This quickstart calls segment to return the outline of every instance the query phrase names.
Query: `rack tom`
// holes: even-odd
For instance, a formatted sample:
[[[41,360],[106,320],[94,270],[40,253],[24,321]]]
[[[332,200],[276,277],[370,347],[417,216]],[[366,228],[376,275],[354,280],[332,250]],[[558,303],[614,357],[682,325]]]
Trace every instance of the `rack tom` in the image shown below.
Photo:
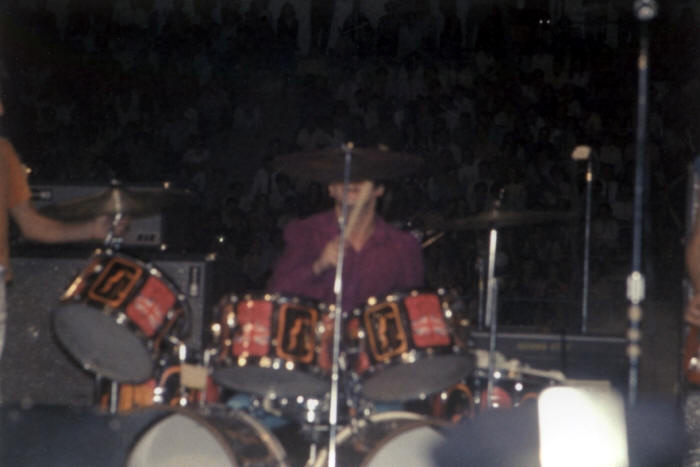
[[[471,371],[474,360],[466,351],[463,335],[469,322],[457,318],[453,312],[443,290],[439,288],[438,292],[427,290],[414,290],[407,293],[396,293],[388,295],[382,299],[370,298],[363,309],[354,313],[359,319],[359,340],[362,351],[353,366],[362,379],[362,393],[368,398],[381,401],[405,401],[442,390],[458,381]]]
[[[114,381],[130,383],[140,383],[150,378],[154,370],[154,364],[164,345],[169,344],[171,340],[180,341],[187,332],[189,315],[184,298],[175,285],[154,266],[123,254],[98,250],[91,258],[87,267],[75,277],[52,312],[52,323],[54,332],[63,347],[86,369]]]
[[[315,301],[275,294],[265,294],[225,295],[214,310],[216,318],[212,328],[217,353],[213,372],[215,381],[223,387],[259,395],[289,397],[301,395],[318,398],[330,389],[330,352],[332,336],[332,324],[325,307]]]

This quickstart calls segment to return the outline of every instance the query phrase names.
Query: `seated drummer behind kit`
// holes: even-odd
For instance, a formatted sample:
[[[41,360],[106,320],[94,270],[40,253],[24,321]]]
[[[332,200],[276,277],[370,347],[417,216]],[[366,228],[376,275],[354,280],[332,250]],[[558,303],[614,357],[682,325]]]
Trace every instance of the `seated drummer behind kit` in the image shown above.
[[[346,248],[344,256],[342,302],[343,310],[349,311],[362,305],[371,296],[381,297],[392,292],[424,286],[424,268],[421,245],[411,234],[398,230],[379,217],[376,210],[378,199],[384,194],[385,186],[370,181],[350,182],[348,189],[348,220],[346,224]],[[343,182],[329,183],[328,191],[334,202],[333,209],[313,215],[305,219],[291,221],[284,230],[285,248],[273,271],[266,290],[296,297],[305,297],[329,304],[336,304],[334,286],[340,237],[339,220],[342,212]],[[250,399],[241,393],[228,400],[228,406],[244,409],[249,405]],[[263,422],[270,428],[278,427],[286,423],[275,417],[264,417]]]
[[[423,286],[424,270],[421,246],[412,235],[392,227],[377,214],[377,201],[385,192],[384,185],[366,181],[350,183],[348,187],[348,219],[346,223],[346,245],[342,281],[342,305],[344,313],[360,306],[371,296],[380,297],[392,292],[405,290]],[[284,231],[285,249],[275,268],[268,284],[267,290],[315,299],[328,304],[335,304],[334,282],[337,267],[343,192],[343,182],[333,182],[328,187],[329,194],[335,203],[334,208],[307,218],[290,222]]]
[[[38,212],[31,204],[31,191],[27,181],[27,171],[21,162],[13,145],[8,139],[0,137],[0,267],[4,270],[5,282],[9,283],[12,278],[12,272],[10,268],[9,235],[9,220],[10,216],[18,225],[22,234],[29,240],[46,243],[70,242],[105,239],[112,228],[114,234],[121,235],[125,230],[128,223],[124,218],[114,227],[109,216],[104,215],[85,222],[68,223],[51,219]],[[0,303],[0,358],[3,350],[5,330],[5,322],[4,303]],[[0,100],[0,116],[4,115],[4,108]]]

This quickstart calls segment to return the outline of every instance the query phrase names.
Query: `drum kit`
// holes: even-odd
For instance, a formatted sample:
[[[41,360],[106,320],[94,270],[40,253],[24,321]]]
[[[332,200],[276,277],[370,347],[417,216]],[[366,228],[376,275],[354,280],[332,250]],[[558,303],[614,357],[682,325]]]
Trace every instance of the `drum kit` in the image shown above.
[[[469,347],[470,320],[454,309],[453,297],[444,290],[422,289],[395,291],[381,297],[370,297],[362,307],[343,311],[339,305],[275,293],[231,292],[222,296],[214,306],[208,339],[199,350],[188,348],[187,341],[193,320],[187,300],[176,284],[154,265],[120,251],[118,239],[109,234],[104,247],[97,250],[66,289],[52,312],[52,328],[62,348],[85,369],[93,373],[102,387],[107,380],[110,393],[99,393],[99,403],[111,413],[167,407],[167,414],[135,443],[128,466],[169,465],[162,457],[206,460],[206,465],[390,465],[405,457],[404,465],[431,465],[429,452],[443,440],[442,429],[458,416],[474,416],[476,409],[522,404],[526,374],[516,368],[505,372],[490,348],[488,365]],[[275,160],[278,168],[292,175],[323,182],[364,179],[385,180],[410,173],[420,165],[417,157],[380,148],[344,148],[284,156]],[[188,193],[170,189],[146,192],[115,186],[95,196],[50,206],[43,213],[60,219],[75,220],[104,215],[132,218],[150,215],[182,202]],[[433,229],[489,229],[561,219],[559,214],[494,211],[437,225]],[[282,438],[259,420],[271,414],[285,422],[302,426],[305,453],[296,460]],[[417,400],[433,403],[429,413],[380,409],[392,403],[407,404]],[[246,409],[231,409],[224,398],[238,394],[249,395]],[[545,376],[538,387],[559,383],[564,378]],[[459,411],[447,407],[458,393],[463,402]],[[491,393],[481,393],[486,386],[497,387],[498,401]],[[530,383],[528,393],[537,394]]]

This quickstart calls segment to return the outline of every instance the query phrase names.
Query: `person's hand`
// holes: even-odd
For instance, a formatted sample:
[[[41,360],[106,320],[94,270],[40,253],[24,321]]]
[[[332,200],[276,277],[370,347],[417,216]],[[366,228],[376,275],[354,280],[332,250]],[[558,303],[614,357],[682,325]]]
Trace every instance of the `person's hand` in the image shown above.
[[[120,218],[115,224],[114,217],[107,215],[102,215],[97,217],[91,222],[92,238],[101,240],[106,238],[111,231],[112,235],[118,237],[123,235],[127,231],[129,224],[129,218],[125,217]]]
[[[700,326],[700,293],[695,293],[689,301],[687,305],[685,310],[684,317],[685,321],[691,324],[696,326]]]
[[[314,274],[317,275],[332,267],[336,267],[338,258],[339,248],[339,237],[336,238],[328,242],[324,247],[318,259],[314,262],[312,266]]]

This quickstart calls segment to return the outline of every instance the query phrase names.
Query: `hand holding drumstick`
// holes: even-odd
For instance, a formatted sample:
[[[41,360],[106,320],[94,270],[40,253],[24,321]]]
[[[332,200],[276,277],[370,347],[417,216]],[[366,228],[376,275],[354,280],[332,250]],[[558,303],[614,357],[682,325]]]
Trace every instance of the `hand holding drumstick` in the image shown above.
[[[353,185],[350,189],[354,192],[348,194],[350,209],[346,226],[345,242],[352,244],[360,249],[371,233],[374,216],[374,193],[378,189],[370,182],[362,182]],[[314,274],[318,275],[330,268],[337,267],[340,242],[339,235],[326,244],[319,256],[312,266]],[[339,207],[342,202],[342,184],[333,184],[329,189],[330,194],[336,201],[336,209],[339,213]]]

